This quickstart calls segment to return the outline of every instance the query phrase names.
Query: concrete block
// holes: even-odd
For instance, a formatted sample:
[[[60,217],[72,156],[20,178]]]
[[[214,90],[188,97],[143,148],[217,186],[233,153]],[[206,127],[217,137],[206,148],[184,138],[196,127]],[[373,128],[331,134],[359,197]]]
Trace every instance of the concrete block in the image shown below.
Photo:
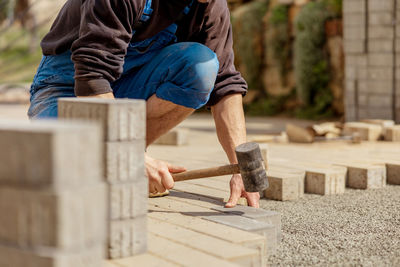
[[[360,136],[361,140],[370,141],[375,141],[379,139],[382,133],[383,129],[382,127],[378,125],[370,124],[359,122],[348,122],[350,123],[345,123],[343,133],[345,135],[351,135],[354,133],[358,133]]]
[[[365,47],[365,43],[364,41],[354,40],[347,40],[345,41],[344,42],[344,49],[345,53],[355,53],[353,54],[361,53],[365,53],[366,51]]]
[[[358,96],[358,106],[363,106],[363,107],[368,105],[368,94],[362,93],[361,92]]]
[[[394,7],[394,1],[390,0],[368,0],[368,11],[372,13],[378,11],[393,11]]]
[[[0,244],[0,266],[5,267],[79,267],[98,267],[103,266],[103,262],[105,257],[104,248],[104,244],[98,244],[95,246],[77,250],[73,250],[63,251],[45,248],[36,249],[20,248],[13,247]]]
[[[374,80],[389,80],[393,79],[393,74],[394,76],[393,69],[394,68],[388,67],[372,67],[368,68],[368,75],[369,79]]]
[[[368,29],[368,39],[378,39],[393,40],[394,36],[394,28],[392,25],[388,26],[384,26],[380,25],[381,26],[369,26]]]
[[[68,250],[75,249],[83,249],[92,244],[101,244],[105,241],[106,221],[106,198],[105,185],[99,184],[72,190],[54,193],[45,191],[22,189],[4,186],[0,187],[0,213],[7,216],[0,216],[0,240],[13,246],[24,247],[34,247],[43,246]]]
[[[357,116],[356,109],[354,106],[345,106],[345,121],[348,122],[357,120]]]
[[[348,66],[363,67],[367,67],[368,65],[368,58],[366,54],[358,55],[345,54],[345,63],[346,67]]]
[[[343,17],[343,24],[345,27],[352,26],[358,26],[365,27],[366,21],[366,14],[364,13],[345,13]]]
[[[393,40],[381,39],[372,39],[368,41],[368,51],[374,53],[382,53],[380,52],[387,53],[393,53],[394,49]]]
[[[109,258],[113,259],[127,257],[136,255],[144,253],[147,251],[147,216],[143,216],[131,220],[127,220],[111,221],[110,224],[109,235],[108,254]]]
[[[250,232],[255,233],[262,235],[266,238],[267,246],[267,254],[270,255],[274,254],[276,252],[277,244],[277,237],[276,228],[271,224],[254,220],[240,216],[235,215],[223,214],[224,215],[219,215],[203,216],[202,218],[213,222],[229,226],[235,228]]]
[[[394,19],[392,10],[388,11],[378,12],[372,12],[369,14],[368,15],[368,21],[369,25],[376,26],[390,26],[392,27]]]
[[[395,122],[393,120],[389,120],[373,119],[367,119],[360,121],[362,122],[370,124],[374,124],[379,125],[384,128],[387,128],[395,125]]]
[[[143,139],[141,140],[136,140],[128,142],[107,142],[106,145],[106,180],[110,183],[120,183],[138,181],[143,179],[145,175],[144,166],[145,139]]]
[[[0,153],[0,185],[5,184],[22,187],[47,187],[54,190],[69,188],[75,188],[83,185],[96,184],[102,180],[101,156],[103,152],[101,144],[101,137],[100,128],[95,125],[88,124],[53,121],[38,121],[33,123],[25,122],[0,121],[0,145],[2,153]]]
[[[148,187],[148,180],[144,176],[142,181],[134,183],[122,184],[109,184],[110,202],[109,212],[111,220],[131,219],[142,216],[146,215],[147,211]]]
[[[305,174],[288,173],[272,171],[268,171],[267,173],[269,184],[269,188],[264,191],[264,197],[268,199],[283,201],[292,200],[296,200],[303,197],[304,193],[304,184]]]
[[[362,41],[366,39],[366,35],[365,28],[362,26],[348,26],[343,29],[344,40],[346,41],[349,40],[353,40]]]
[[[400,38],[397,37],[395,43],[395,47],[394,48],[395,52],[400,52]]]
[[[367,112],[368,115],[367,116],[362,118],[360,117],[362,119],[368,118],[373,119],[392,119],[393,117],[393,111],[391,107],[390,106],[386,106],[382,107],[382,106],[378,108],[370,107],[368,107]],[[383,131],[382,134],[383,136]]]
[[[386,141],[399,142],[400,142],[400,125],[394,125],[396,126],[387,127],[385,130],[385,134],[384,138]]]
[[[351,165],[347,167],[348,171],[347,182],[347,187],[358,189],[375,189],[384,187],[386,184],[386,170],[385,166],[377,165],[368,165],[370,166],[362,165]]]
[[[250,249],[240,245],[231,243],[223,240],[182,227],[155,219],[149,218],[149,232],[153,234],[184,245],[214,256],[240,265],[241,266],[266,266],[261,264],[262,260],[259,251],[255,249]]]
[[[177,146],[186,145],[188,144],[189,134],[189,129],[181,128],[177,128],[170,131],[156,140],[153,144],[164,145],[170,145]]]
[[[316,169],[312,170],[307,168],[305,182],[305,192],[307,193],[323,195],[343,194],[345,190],[345,186],[346,184],[345,180],[346,176],[346,168],[333,168],[330,170],[320,170]]]
[[[391,94],[393,90],[393,82],[390,80],[379,80],[381,81],[375,80],[366,80],[364,81],[359,81],[358,84],[358,91],[363,93],[382,94]]]
[[[369,66],[384,67],[393,67],[394,65],[393,54],[391,53],[369,53],[368,56],[368,62]]]
[[[393,162],[388,162],[390,163],[386,163],[387,177],[387,183],[389,184],[400,185],[400,162],[395,163]]]
[[[350,79],[346,77],[345,84],[345,92],[351,94],[355,94],[356,92],[357,81],[354,79]],[[355,69],[355,67],[352,72],[354,72],[354,76],[356,71]]]
[[[388,108],[391,106],[392,102],[392,96],[390,95],[374,94],[370,94],[368,97],[368,105],[369,107],[382,108]],[[374,110],[370,110],[374,113],[377,112]]]
[[[112,99],[84,98],[60,98],[58,106],[58,114],[60,118],[69,119],[75,119],[95,121],[101,123],[105,140],[110,142],[115,141],[128,141],[145,139],[146,131],[146,108],[144,100]]]
[[[149,252],[154,255],[158,256],[178,264],[180,266],[193,266],[194,263],[198,263],[198,265],[207,266],[230,267],[234,267],[238,265],[232,263],[197,250],[180,244],[161,237],[157,236],[153,234],[149,234]],[[179,257],[177,257],[177,252],[179,253]]]
[[[262,209],[245,206],[238,205],[233,208],[216,207],[212,209],[229,214],[242,216],[248,218],[258,221],[267,223],[272,225],[276,228],[277,238],[278,243],[280,243],[282,238],[281,223],[281,214],[275,211],[266,210]]]
[[[343,2],[343,14],[344,12],[345,16],[350,16],[354,14],[352,13],[357,13],[357,14],[366,12],[366,4],[365,0],[346,0],[344,1]],[[348,13],[350,14],[347,14]]]

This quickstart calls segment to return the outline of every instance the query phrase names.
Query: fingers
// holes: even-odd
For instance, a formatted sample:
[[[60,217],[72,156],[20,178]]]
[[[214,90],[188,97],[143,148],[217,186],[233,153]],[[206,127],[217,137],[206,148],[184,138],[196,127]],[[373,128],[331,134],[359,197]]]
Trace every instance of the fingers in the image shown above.
[[[186,168],[182,167],[183,166],[178,166],[172,165],[167,163],[168,169],[170,173],[178,173],[186,171]]]
[[[149,180],[149,193],[153,193],[157,192],[162,193],[169,189],[173,188],[174,184],[174,181],[171,174],[169,170],[169,164],[165,162],[153,159],[153,158],[146,156],[146,173]]]
[[[253,193],[247,192],[245,194],[246,200],[247,198],[248,206],[259,208],[259,206],[260,194],[257,192]]]
[[[228,201],[225,205],[226,208],[232,208],[236,206],[238,201],[241,196],[242,192],[242,189],[240,185],[235,178],[232,178],[230,184],[230,189],[231,193],[230,197]]]

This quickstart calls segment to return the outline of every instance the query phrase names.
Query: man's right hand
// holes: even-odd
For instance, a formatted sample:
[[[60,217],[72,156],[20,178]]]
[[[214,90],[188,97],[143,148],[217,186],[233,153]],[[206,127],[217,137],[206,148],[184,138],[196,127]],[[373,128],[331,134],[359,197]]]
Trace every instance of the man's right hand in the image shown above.
[[[178,173],[186,171],[185,167],[174,166],[166,162],[154,159],[149,156],[145,153],[146,174],[149,180],[149,193],[162,193],[169,189],[173,188],[174,184],[174,181],[171,173]]]

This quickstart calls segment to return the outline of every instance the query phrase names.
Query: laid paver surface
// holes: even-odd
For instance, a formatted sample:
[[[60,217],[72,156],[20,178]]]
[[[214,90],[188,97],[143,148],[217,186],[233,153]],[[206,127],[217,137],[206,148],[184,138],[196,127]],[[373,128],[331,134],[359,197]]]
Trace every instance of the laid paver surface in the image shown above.
[[[282,217],[282,242],[278,245],[277,253],[269,258],[268,262],[273,266],[303,266],[318,265],[322,266],[335,265],[391,266],[400,266],[400,186],[388,185],[383,188],[366,190],[350,189],[346,188],[344,194],[328,195],[305,194],[303,198],[293,201],[285,202],[261,199],[261,207],[265,209],[280,212]],[[218,143],[211,116],[199,115],[187,120],[181,125],[190,129],[189,145],[180,147],[156,145],[149,147],[149,153],[159,159],[167,160],[172,163],[182,165],[190,169],[208,167],[227,163],[226,157]],[[289,162],[299,159],[303,161],[308,158],[325,163],[333,158],[341,158],[341,162],[332,162],[336,167],[342,163],[363,164],[368,157],[371,161],[379,161],[383,158],[400,159],[400,143],[384,143],[378,146],[368,145],[362,145],[358,156],[352,153],[348,145],[342,146],[337,143],[328,148],[329,144],[319,143],[306,147],[303,145],[292,145],[270,144],[270,159],[284,159]],[[248,120],[249,133],[255,134],[270,133],[279,133],[284,127],[286,120],[279,118],[277,119],[252,119]],[[226,198],[229,176],[218,179],[213,178],[209,185],[209,192],[214,192],[214,199]],[[26,106],[8,106],[4,107],[0,106],[0,118],[24,119]],[[173,223],[179,223],[192,218],[198,222],[199,218],[186,216],[179,213],[171,213],[163,217]],[[176,187],[188,192],[190,185],[208,192],[206,184],[186,184]],[[326,151],[320,155],[313,155],[319,148]],[[163,258],[171,264],[183,264]],[[152,216],[160,217],[159,213],[154,212]],[[181,220],[182,216],[189,219]],[[208,229],[205,225],[201,224],[203,228]],[[279,165],[275,163],[274,169]]]

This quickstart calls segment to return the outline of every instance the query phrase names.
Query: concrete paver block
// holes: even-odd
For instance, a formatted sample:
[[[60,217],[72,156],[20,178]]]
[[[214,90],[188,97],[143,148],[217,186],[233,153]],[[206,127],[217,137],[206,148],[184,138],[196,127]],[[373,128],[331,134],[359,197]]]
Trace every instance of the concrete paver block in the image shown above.
[[[110,210],[109,212],[111,220],[130,219],[146,215],[147,211],[148,189],[148,180],[143,177],[141,181],[135,183],[119,184],[110,184],[109,187],[110,197],[109,195]]]
[[[238,205],[233,208],[217,207],[211,209],[216,210],[222,212],[241,216],[256,220],[257,221],[264,222],[272,225],[276,228],[277,238],[278,243],[282,240],[281,221],[281,214],[275,211],[266,210],[247,206]]]
[[[374,0],[368,0],[368,8],[369,12],[382,11],[393,11],[394,7],[394,1],[390,1]]]
[[[347,166],[348,170],[347,179],[347,186],[351,188],[360,189],[372,189],[381,188],[386,185],[386,170],[385,166],[375,165],[364,166],[360,165],[355,165],[353,166]]]
[[[106,170],[106,180],[111,183],[128,182],[135,181],[143,179],[145,175],[144,166],[144,161],[145,143],[144,139],[127,142],[106,142],[106,162],[105,166]]]
[[[0,184],[7,184],[16,186],[33,187],[47,187],[55,189],[64,189],[68,187],[74,188],[82,185],[93,184],[102,181],[101,157],[102,153],[101,138],[100,128],[93,124],[87,124],[55,121],[47,122],[42,121],[33,123],[25,122],[0,121],[0,145],[1,149],[0,158]]]
[[[233,244],[223,240],[203,234],[178,226],[155,219],[149,219],[149,232],[170,240],[214,256],[240,265],[241,266],[261,266],[261,261],[259,251],[242,246],[237,244]]]
[[[66,191],[54,193],[46,191],[23,189],[2,186],[0,189],[0,214],[4,214],[0,218],[0,240],[14,246],[21,247],[35,247],[42,246],[69,250],[74,249],[83,249],[92,244],[102,244],[105,240],[106,226],[106,186],[100,183],[99,185],[79,188],[72,191]]]
[[[102,126],[105,140],[110,142],[115,141],[128,141],[140,139],[144,139],[146,132],[146,108],[144,100],[112,99],[86,98],[60,98],[58,108],[59,117],[67,119],[77,119],[95,121],[100,122]]]
[[[338,168],[338,170],[317,170],[307,169],[306,173],[305,184],[305,192],[307,193],[323,195],[339,194],[343,194],[345,190],[346,168]]]
[[[136,256],[130,257],[108,261],[108,263],[113,264],[112,267],[126,267],[134,266],[155,267],[177,267],[181,266],[168,261],[154,255],[147,253],[145,254],[138,255]]]
[[[365,26],[349,26],[343,29],[344,40],[357,40],[361,42],[365,40],[366,38]]]
[[[162,237],[157,236],[153,234],[149,234],[149,252],[154,255],[161,257],[165,259],[181,266],[191,266],[196,267],[207,266],[230,267],[238,266],[238,265],[213,256],[202,252],[177,243],[176,242],[172,242]],[[177,252],[179,252],[179,257],[177,257]]]
[[[267,255],[266,244],[266,239],[262,236],[239,229],[227,226],[217,223],[201,219],[200,217],[183,215],[180,213],[174,213],[155,206],[151,205],[150,209],[151,211],[148,216],[155,219],[171,223],[189,229],[196,231],[200,233],[224,240],[235,244],[239,244],[249,248],[256,248],[260,253],[261,260],[265,259]]]
[[[354,13],[365,13],[366,11],[365,6],[366,8],[366,0],[347,0],[343,2],[343,12],[346,16],[350,16]],[[348,13],[350,14],[347,14]]]
[[[400,185],[400,162],[396,163],[386,163],[387,177],[387,183],[389,184]]]
[[[184,128],[175,128],[170,131],[159,138],[154,142],[154,144],[163,145],[167,145],[178,146],[187,145],[188,143],[189,135],[189,131],[191,130]]]
[[[399,142],[400,142],[400,125],[393,125],[395,126],[387,127],[385,130],[385,134],[384,138],[386,141]]]
[[[382,133],[383,129],[380,125],[371,124],[359,122],[348,122],[350,123],[345,123],[343,131],[344,135],[351,135],[354,133],[358,133],[360,136],[361,140],[371,141],[375,141],[379,139]]]
[[[128,220],[119,220],[110,222],[109,237],[108,254],[109,258],[113,259],[134,256],[143,253],[147,252],[147,216],[142,216],[134,219]]]
[[[218,215],[202,216],[203,219],[218,223],[239,229],[250,232],[262,235],[266,238],[267,250],[267,255],[273,255],[276,251],[278,242],[277,237],[276,228],[274,225],[267,223],[258,221],[241,216],[225,214],[220,214],[222,215]]]
[[[264,191],[264,196],[268,199],[283,201],[292,200],[296,200],[304,196],[304,174],[288,173],[272,171],[268,171],[267,173],[269,184],[269,188]]]
[[[0,244],[0,266],[5,267],[73,267],[98,267],[103,266],[104,254],[104,248],[103,244],[83,249],[68,251],[53,250],[45,248],[37,249],[17,248]]]

